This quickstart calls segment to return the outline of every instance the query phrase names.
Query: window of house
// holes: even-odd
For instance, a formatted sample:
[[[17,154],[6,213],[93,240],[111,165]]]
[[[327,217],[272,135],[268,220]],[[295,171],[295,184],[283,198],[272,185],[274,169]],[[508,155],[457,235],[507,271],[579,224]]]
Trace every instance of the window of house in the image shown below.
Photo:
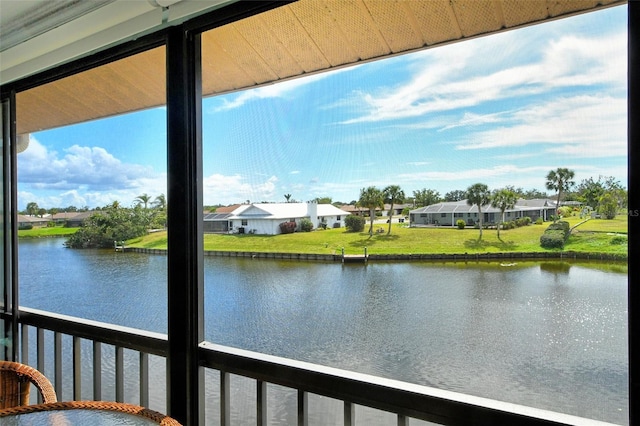
[[[247,226],[248,224],[248,220],[246,219],[242,219],[241,224],[243,226]]]

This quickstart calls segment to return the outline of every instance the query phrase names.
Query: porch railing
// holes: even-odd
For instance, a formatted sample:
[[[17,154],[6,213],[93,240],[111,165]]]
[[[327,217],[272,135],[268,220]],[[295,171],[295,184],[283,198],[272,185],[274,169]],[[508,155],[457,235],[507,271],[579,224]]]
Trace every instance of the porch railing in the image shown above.
[[[608,423],[457,393],[299,361],[203,342],[199,348],[200,365],[204,368],[217,371],[219,375],[219,406],[213,409],[219,416],[219,423],[223,426],[231,424],[231,381],[235,375],[255,380],[256,425],[268,424],[267,385],[274,384],[294,389],[297,395],[297,425],[307,425],[309,421],[309,395],[318,395],[342,401],[343,425],[355,425],[356,406],[360,405],[392,413],[399,425],[408,425],[411,418],[447,425],[603,425]],[[133,380],[124,367],[124,351],[135,351],[139,358],[137,378],[139,385],[139,401],[127,401],[149,406],[150,355],[166,358],[168,346],[166,335],[22,307],[19,312],[20,335],[18,340],[22,362],[32,365],[30,356],[36,356],[36,367],[51,378],[60,396],[64,386],[63,364],[72,366],[72,399],[82,399],[82,382],[91,381],[93,399],[103,399],[102,373],[105,367],[102,361],[103,344],[114,347],[113,373],[116,401],[124,401],[125,380]],[[84,372],[82,358],[82,343],[91,345],[91,371]],[[71,339],[71,354],[63,350],[62,338]],[[53,377],[46,369],[53,364]]]

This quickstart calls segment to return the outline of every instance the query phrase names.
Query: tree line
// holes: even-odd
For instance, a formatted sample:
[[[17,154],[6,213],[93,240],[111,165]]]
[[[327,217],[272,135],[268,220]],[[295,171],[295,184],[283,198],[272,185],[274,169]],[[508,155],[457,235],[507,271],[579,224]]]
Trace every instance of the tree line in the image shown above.
[[[521,188],[507,186],[491,191],[486,183],[476,183],[463,190],[449,191],[443,198],[438,191],[426,188],[419,190],[413,191],[413,197],[406,197],[405,192],[397,185],[390,185],[382,189],[372,186],[361,189],[359,198],[355,204],[369,210],[370,224],[368,234],[373,236],[373,226],[376,210],[384,208],[385,203],[390,204],[389,213],[389,226],[387,234],[391,234],[391,226],[394,205],[405,203],[413,203],[414,207],[422,207],[443,202],[467,200],[467,204],[478,208],[480,238],[482,238],[483,222],[482,207],[489,205],[500,210],[501,214],[501,221],[496,228],[499,238],[501,225],[504,221],[506,210],[512,209],[519,198],[529,199],[540,198],[548,198],[548,194],[534,189],[525,191]],[[616,178],[600,176],[596,181],[592,178],[584,179],[577,187],[574,181],[575,172],[567,168],[558,168],[548,172],[545,178],[545,188],[556,193],[556,212],[554,220],[560,216],[560,201],[576,201],[601,214],[604,218],[613,219],[619,210],[627,205],[627,192]]]
[[[73,205],[65,207],[53,207],[47,209],[39,206],[37,202],[28,202],[24,210],[18,212],[20,214],[30,216],[35,216],[44,217],[45,214],[54,215],[60,213],[85,212],[91,210],[96,211],[100,211],[107,208],[112,205],[91,209],[87,206],[79,208]],[[166,198],[164,194],[161,194],[152,199],[153,198],[145,193],[138,196],[134,199],[134,205],[142,205],[146,209],[150,207],[156,209],[164,210],[166,207]],[[118,201],[114,202],[119,205]]]
[[[67,239],[65,244],[71,248],[106,248],[113,247],[115,243],[128,240],[146,235],[150,229],[164,229],[166,225],[166,199],[163,193],[153,200],[146,193],[136,197],[134,207],[122,207],[117,200],[112,203],[94,211],[94,213],[85,220],[82,227]]]

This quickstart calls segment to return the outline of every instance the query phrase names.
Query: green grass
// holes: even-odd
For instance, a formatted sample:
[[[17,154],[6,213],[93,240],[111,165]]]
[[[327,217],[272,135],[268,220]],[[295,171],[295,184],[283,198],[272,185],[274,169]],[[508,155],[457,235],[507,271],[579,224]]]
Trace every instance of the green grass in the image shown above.
[[[386,235],[387,225],[376,225],[373,229],[384,229],[385,233],[375,233],[371,238],[367,232],[351,233],[341,229],[318,230],[308,233],[299,233],[270,236],[242,234],[205,234],[204,239],[204,250],[224,251],[273,252],[296,253],[339,254],[344,247],[346,254],[361,254],[366,246],[369,254],[410,254],[437,253],[452,254],[498,252],[545,252],[550,251],[540,247],[539,239],[550,222],[500,232],[502,238],[498,239],[496,230],[483,230],[483,238],[479,240],[479,230],[471,228],[460,230],[453,228],[410,228],[400,224],[393,225],[391,235]],[[611,221],[603,220],[591,220],[578,226],[569,238],[563,251],[602,253],[621,255],[627,255],[627,244],[611,244],[611,240],[616,236],[611,233],[626,233],[627,225],[627,216],[621,216]],[[148,248],[167,248],[167,232],[157,232],[129,242],[130,246]],[[582,222],[578,217],[567,219],[572,226]]]
[[[38,227],[31,229],[26,229],[18,230],[18,238],[32,238],[55,237],[67,236],[76,232],[78,228],[67,228],[63,226],[58,226],[54,227]]]
[[[621,241],[626,241],[628,229],[627,215],[620,215],[611,220],[599,219],[592,219],[577,226],[572,232],[565,246],[565,250],[571,250],[581,252],[606,253],[620,255],[627,255],[627,242],[619,243]],[[581,220],[576,221],[571,220],[570,223],[574,227]]]

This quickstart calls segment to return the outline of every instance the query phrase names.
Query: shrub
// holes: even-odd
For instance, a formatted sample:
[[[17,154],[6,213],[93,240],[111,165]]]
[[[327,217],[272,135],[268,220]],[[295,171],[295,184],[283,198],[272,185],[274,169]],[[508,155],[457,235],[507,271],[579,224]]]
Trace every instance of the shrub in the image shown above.
[[[544,248],[550,249],[557,248],[563,248],[564,244],[570,233],[570,226],[568,222],[564,221],[558,221],[548,226],[548,227],[540,238],[540,245]]]
[[[627,244],[627,237],[625,236],[620,235],[613,237],[610,242],[611,245],[618,245]]]
[[[310,232],[313,228],[313,224],[310,219],[304,218],[300,220],[300,227],[301,231],[306,232]]]
[[[614,219],[617,213],[618,204],[615,198],[609,193],[605,193],[599,200],[598,208],[597,209],[598,213],[606,219]]]
[[[28,230],[33,229],[33,225],[29,223],[19,224],[19,229],[24,230]]]
[[[567,206],[561,206],[563,207],[559,207],[558,212],[561,216],[566,217],[572,216],[573,210],[571,207]]]
[[[279,227],[282,234],[285,234],[294,233],[294,232],[296,228],[296,223],[294,222],[289,221],[287,222],[283,222],[279,224]]]
[[[535,224],[539,225],[543,224],[543,221],[542,217],[538,217],[535,222]]]
[[[456,227],[457,225],[458,229],[464,229],[466,225],[465,221],[461,219],[458,219],[456,222]]]
[[[560,249],[564,247],[565,238],[564,233],[560,230],[551,230],[547,229],[540,238],[540,243],[541,247],[548,249],[560,248]]]
[[[345,218],[345,225],[346,229],[350,232],[361,232],[364,228],[365,224],[365,220],[363,217],[352,215],[350,215]]]
[[[563,233],[565,238],[569,236],[570,230],[570,226],[568,222],[564,221],[558,221],[554,223],[553,223],[549,226],[545,232],[550,231],[556,230],[564,232]]]

